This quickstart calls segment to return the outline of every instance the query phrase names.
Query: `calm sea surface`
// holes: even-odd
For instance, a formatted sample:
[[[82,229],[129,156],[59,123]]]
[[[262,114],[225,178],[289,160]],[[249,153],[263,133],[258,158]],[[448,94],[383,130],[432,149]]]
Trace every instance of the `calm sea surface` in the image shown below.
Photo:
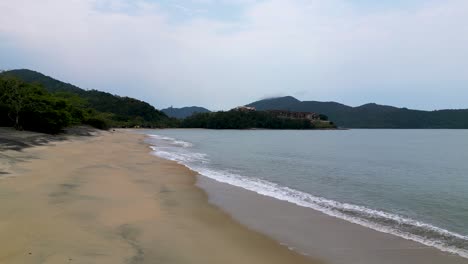
[[[207,177],[290,202],[378,230],[391,233],[467,257],[468,253],[468,130],[354,130],[330,131],[213,130],[153,130],[145,132],[151,135],[149,140],[154,146],[154,154],[181,163]]]

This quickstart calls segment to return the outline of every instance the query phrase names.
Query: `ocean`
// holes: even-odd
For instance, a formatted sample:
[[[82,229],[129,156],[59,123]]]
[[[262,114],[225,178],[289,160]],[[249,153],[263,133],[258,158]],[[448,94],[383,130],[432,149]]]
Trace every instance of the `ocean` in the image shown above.
[[[155,155],[181,163],[205,177],[291,203],[379,231],[392,234],[468,258],[468,130],[369,130],[363,129],[324,131],[303,130],[187,130],[145,130]]]

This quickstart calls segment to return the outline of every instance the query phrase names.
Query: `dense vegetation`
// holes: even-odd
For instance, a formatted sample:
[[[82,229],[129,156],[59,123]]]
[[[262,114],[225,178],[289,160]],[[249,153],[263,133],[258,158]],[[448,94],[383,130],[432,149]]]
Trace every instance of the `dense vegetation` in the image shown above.
[[[279,118],[270,113],[262,111],[245,112],[232,110],[225,112],[199,113],[186,118],[182,121],[181,126],[185,128],[197,128],[220,129],[248,129],[252,128],[269,129],[303,129],[326,128],[332,128],[333,124],[326,123],[326,125],[322,122],[317,122],[317,126],[308,120],[302,119],[297,119]]]
[[[14,70],[0,74],[2,89],[0,93],[0,125],[11,125],[17,128],[52,133],[56,133],[66,126],[78,124],[86,124],[103,129],[111,127],[172,127],[178,125],[178,121],[170,118],[147,103],[133,98],[118,96],[95,90],[85,90],[30,70]]]
[[[165,109],[160,110],[165,113],[167,116],[180,119],[186,118],[193,115],[197,113],[208,113],[212,111],[202,107],[192,106],[191,107],[187,107],[177,108],[170,107]]]
[[[278,110],[301,111],[322,113],[328,116],[338,127],[357,128],[468,128],[468,109],[462,110],[448,110],[428,111],[412,110],[405,108],[399,108],[374,104],[368,104],[357,107],[352,107],[334,102],[300,101],[292,96],[283,97],[263,100],[252,103],[247,106],[254,106],[258,110]]]
[[[236,129],[260,128],[271,129],[300,129],[329,128],[334,126],[327,122],[318,122],[312,123],[306,120],[279,118],[267,112],[248,112],[232,111],[211,113],[208,109],[197,107],[190,107],[178,109],[170,108],[165,110],[180,118],[188,117],[182,120],[171,118],[147,103],[133,98],[119,96],[95,90],[85,90],[70,84],[59,81],[40,73],[28,70],[14,70],[0,73],[0,126],[12,126],[21,129],[51,133],[57,133],[67,126],[85,124],[102,129],[107,129],[111,127],[180,127],[193,128]]]
[[[0,78],[0,126],[13,126],[18,129],[23,129],[49,133],[57,133],[63,128],[73,124],[85,123],[87,119],[92,117],[87,112],[80,108],[75,106],[73,102],[49,93],[44,89],[37,85],[28,84],[12,78]]]

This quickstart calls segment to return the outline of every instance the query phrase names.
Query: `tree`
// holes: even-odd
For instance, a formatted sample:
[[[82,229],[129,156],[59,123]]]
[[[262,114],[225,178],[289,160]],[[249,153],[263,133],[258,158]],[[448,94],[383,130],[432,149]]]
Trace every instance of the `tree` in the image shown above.
[[[16,79],[12,78],[9,78],[2,81],[1,90],[2,96],[1,94],[0,98],[9,109],[8,116],[14,123],[14,127],[19,130],[23,129],[20,123],[20,117],[21,111],[27,106],[28,86]]]
[[[324,121],[328,121],[329,120],[328,116],[323,114],[319,114],[319,119]]]
[[[191,128],[227,129],[245,129],[254,128],[277,129],[314,129],[315,125],[310,122],[310,120],[304,119],[281,118],[267,112],[259,111],[250,112],[234,111],[221,112],[202,113],[193,115],[183,120],[181,124],[182,127]]]
[[[85,90],[67,83],[62,82],[34,71],[26,70],[14,70],[5,72],[0,74],[0,78],[5,77],[15,77],[34,87],[41,86],[48,93],[48,97],[60,98],[68,102],[69,108],[67,111],[71,114],[71,124],[98,124],[99,127],[103,127],[101,120],[111,127],[129,127],[133,126],[148,127],[174,127],[178,126],[180,122],[176,119],[172,119],[146,102],[132,98],[115,95],[108,93],[95,90]],[[2,114],[6,113],[4,106],[0,100],[0,125],[13,125],[8,117],[4,118]],[[24,114],[21,114],[20,125],[24,120]],[[37,101],[33,103],[40,105]],[[23,129],[28,129],[24,125]],[[96,119],[100,119],[99,123]]]
[[[16,79],[8,78],[0,78],[0,125],[12,126],[19,130],[25,129],[28,130],[49,133],[59,133],[63,128],[72,124],[75,117],[76,123],[81,123],[84,115],[80,115],[80,111],[65,99],[49,93],[40,86],[24,83]]]

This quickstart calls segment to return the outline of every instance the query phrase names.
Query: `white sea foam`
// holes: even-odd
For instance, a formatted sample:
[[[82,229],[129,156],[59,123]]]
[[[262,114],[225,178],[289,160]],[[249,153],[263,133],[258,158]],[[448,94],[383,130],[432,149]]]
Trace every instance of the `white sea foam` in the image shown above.
[[[173,138],[169,137],[162,136],[156,135],[149,135],[150,137],[155,139],[162,140],[166,141],[171,144],[180,146],[186,148],[192,147],[194,145],[191,143],[180,140],[177,140]]]
[[[160,147],[156,147],[152,146],[151,148],[153,149],[153,154],[166,159],[178,162],[185,165],[186,164],[191,162],[195,162],[206,163],[209,161],[206,154],[200,153],[178,152],[172,152],[167,149],[168,148]]]
[[[186,148],[191,147],[194,145],[188,142],[182,141],[176,140],[178,141],[174,141],[174,144],[179,145]]]
[[[463,235],[412,219],[398,215],[357,205],[335,201],[296,190],[257,178],[245,177],[241,175],[226,171],[212,169],[204,165],[209,162],[207,155],[202,153],[195,153],[184,149],[180,152],[177,148],[155,147],[151,147],[154,154],[160,157],[178,162],[206,177],[251,191],[256,193],[292,203],[296,205],[313,209],[338,218],[382,232],[391,234],[429,246],[434,247],[442,251],[453,253],[463,257],[468,258],[468,251],[465,246],[461,247],[457,246],[459,244],[468,245],[468,236]],[[187,148],[179,144],[174,144],[177,140],[172,138],[157,136],[152,137],[162,140],[170,141],[172,145],[177,145],[181,147]],[[417,233],[429,234],[430,238]]]

